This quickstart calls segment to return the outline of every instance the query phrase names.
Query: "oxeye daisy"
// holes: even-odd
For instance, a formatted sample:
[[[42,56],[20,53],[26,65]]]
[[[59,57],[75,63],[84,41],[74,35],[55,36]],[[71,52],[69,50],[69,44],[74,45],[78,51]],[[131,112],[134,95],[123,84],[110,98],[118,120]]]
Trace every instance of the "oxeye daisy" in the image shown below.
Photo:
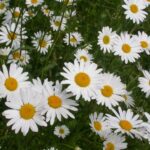
[[[70,132],[69,128],[65,125],[60,125],[62,126],[56,126],[54,130],[54,135],[58,136],[58,137],[63,139],[70,134]]]
[[[145,96],[148,97],[150,96],[150,72],[149,72],[145,70],[143,70],[143,73],[144,77],[139,77],[139,83],[138,87],[140,87],[142,91],[143,92],[147,95]]]
[[[48,5],[43,5],[41,8],[41,10],[45,16],[49,16],[49,17],[53,15],[54,13],[54,11],[51,11],[48,7]]]
[[[138,34],[139,35],[135,36],[135,38],[140,45],[141,50],[145,51],[149,56],[150,54],[150,36],[149,36],[144,32],[138,32]]]
[[[22,32],[21,32],[21,28],[20,23],[18,26],[17,24],[13,23],[10,25],[6,24],[6,25],[1,27],[0,30],[0,43],[6,43],[6,45],[9,45],[13,47],[11,48],[19,48],[20,44],[20,41],[22,37],[22,40],[24,40],[28,37],[24,35],[26,34],[26,32],[24,28],[22,28]],[[21,37],[20,33],[23,35]],[[17,25],[17,27],[15,26]]]
[[[89,53],[87,50],[78,49],[76,53],[74,54],[77,60],[80,61],[88,62],[92,62],[93,58],[94,57],[90,54]]]
[[[114,40],[114,44],[113,51],[114,49],[114,54],[117,55],[121,56],[121,60],[125,62],[127,64],[129,62],[133,62],[131,63],[136,62],[134,61],[140,57],[139,53],[141,53],[140,45],[135,38],[130,35],[126,32],[125,33],[121,33],[121,35],[117,37],[115,41]]]
[[[28,52],[24,50],[18,50],[14,51],[9,55],[8,60],[7,62],[10,63],[16,63],[21,66],[23,66],[29,63],[30,57],[28,54]]]
[[[11,51],[10,47],[6,47],[4,48],[0,48],[0,55],[4,56],[8,56]]]
[[[55,1],[62,2],[67,5],[75,5],[76,3],[75,4],[76,0],[57,0]]]
[[[100,87],[96,92],[96,96],[95,98],[98,104],[104,105],[109,108],[111,109],[114,106],[118,105],[118,102],[123,101],[123,99],[122,95],[125,94],[125,90],[124,88],[125,86],[121,81],[120,77],[117,76],[113,74],[108,73],[105,73],[101,74],[101,80],[99,81],[100,85]]]
[[[73,33],[67,33],[64,39],[63,38],[65,44],[66,43],[68,45],[70,45],[74,47],[78,47],[76,46],[79,45],[83,40],[83,39],[80,33],[76,32],[71,32]]]
[[[147,7],[146,6],[143,0],[124,0],[125,4],[121,6],[125,9],[125,11],[126,19],[129,19],[133,21],[133,23],[135,23],[140,24],[138,23],[143,22],[146,17],[147,14],[149,14],[145,11],[143,10]]]
[[[53,16],[50,22],[51,24],[51,26],[54,31],[58,31],[60,28],[61,31],[65,30],[66,25],[67,21],[66,18],[62,18],[62,16]]]
[[[24,89],[19,92],[21,93],[16,96],[18,97],[12,97],[11,101],[5,103],[9,108],[9,109],[4,111],[3,114],[9,121],[8,120],[7,126],[12,126],[12,130],[16,130],[15,131],[16,134],[20,131],[20,129],[24,136],[29,132],[29,128],[30,129],[34,132],[38,132],[38,128],[37,125],[42,126],[47,126],[46,121],[45,123],[44,118],[41,114],[41,110],[43,109],[42,104],[42,96],[37,93],[36,93],[30,89]]]
[[[118,111],[118,112],[115,110],[114,109],[112,110],[115,115],[116,116],[114,116],[107,114],[108,123],[110,127],[111,128],[115,130],[115,133],[121,132],[122,134],[126,134],[133,138],[135,137],[133,136],[137,137],[141,136],[140,132],[138,130],[142,125],[143,121],[141,120],[139,120],[139,115],[134,115],[132,111],[129,108],[127,111],[123,111],[119,106]]]
[[[6,11],[8,6],[9,6],[9,0],[2,0],[4,1],[0,1],[0,14],[2,14]]]
[[[34,7],[35,7],[42,4],[43,2],[43,0],[26,0],[26,5],[29,7],[33,6]]]
[[[67,84],[68,86],[66,90],[69,92],[71,92],[76,96],[76,100],[77,100],[82,96],[86,101],[90,101],[92,96],[95,95],[95,91],[96,91],[98,87],[99,89],[100,74],[102,70],[103,69],[98,69],[96,64],[95,63],[91,63],[89,62],[85,63],[84,61],[79,62],[76,60],[75,59],[74,63],[65,63],[65,67],[62,69],[65,71],[60,74],[64,77],[65,77],[65,80],[62,81],[62,84]]]
[[[51,47],[53,41],[51,35],[49,34],[45,34],[44,32],[38,31],[40,32],[35,33],[33,38],[31,39],[33,39],[32,42],[34,47],[38,49],[36,50],[43,54],[45,55],[48,51],[48,48]]]
[[[26,81],[28,80],[28,74],[27,72],[23,72],[23,68],[21,67],[19,67],[15,64],[11,64],[9,68],[9,71],[6,66],[7,65],[3,65],[2,67],[2,71],[0,71],[0,97],[4,97],[3,98],[7,96],[7,98],[11,98],[14,95],[19,93],[20,89],[24,88],[29,86],[30,82]]]
[[[66,17],[64,18],[70,19],[72,17],[76,16],[76,10],[71,11],[73,10],[66,10],[64,16]]]
[[[125,137],[120,134],[110,134],[106,139],[106,141],[104,141],[103,146],[103,150],[122,150],[127,148],[127,143],[125,141]]]
[[[99,31],[98,40],[98,45],[100,46],[101,50],[103,50],[104,53],[109,52],[111,52],[113,47],[114,41],[117,36],[116,32],[114,32],[113,33],[112,28],[108,27],[104,27],[103,26],[102,31]]]
[[[126,91],[124,95],[121,96],[125,99],[123,99],[125,104],[128,108],[133,107],[134,107],[135,103],[134,104],[134,100],[131,96],[132,92],[130,92]]]
[[[100,113],[98,114],[95,112],[96,113],[92,114],[89,116],[90,120],[90,124],[92,131],[93,131],[97,134],[101,136],[101,134],[104,134],[102,133],[107,131],[105,130],[110,130],[107,124],[106,119],[103,114],[104,113]]]
[[[71,111],[76,111],[79,109],[75,108],[79,105],[76,102],[71,99],[71,97],[72,95],[67,93],[66,91],[62,89],[62,85],[57,81],[54,87],[51,82],[45,82],[44,87],[44,108],[43,113],[46,113],[46,120],[47,122],[50,121],[50,124],[53,125],[56,118],[60,121],[61,121],[62,117],[65,117],[63,118],[68,119],[68,117],[75,118]]]

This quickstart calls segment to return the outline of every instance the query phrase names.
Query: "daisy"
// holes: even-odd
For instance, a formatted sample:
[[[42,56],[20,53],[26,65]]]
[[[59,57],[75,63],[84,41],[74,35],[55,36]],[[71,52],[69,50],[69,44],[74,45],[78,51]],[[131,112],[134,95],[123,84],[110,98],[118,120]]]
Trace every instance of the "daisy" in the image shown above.
[[[141,50],[144,51],[149,55],[150,55],[150,36],[149,36],[144,32],[138,32],[138,34],[139,35],[135,36],[135,38],[138,42],[140,45]]]
[[[98,44],[101,48],[101,51],[102,49],[104,53],[108,52],[112,52],[111,51],[113,47],[114,41],[117,36],[116,32],[113,32],[112,29],[113,28],[111,28],[107,26],[108,27],[104,27],[103,26],[102,31],[99,31],[98,40]]]
[[[33,38],[31,39],[33,39],[32,42],[34,47],[38,49],[36,50],[40,52],[40,53],[45,55],[48,51],[48,48],[51,47],[53,41],[51,35],[49,34],[45,34],[44,32],[38,31],[40,32],[35,33]]]
[[[10,98],[16,94],[17,95],[19,93],[20,89],[27,87],[30,85],[30,82],[26,81],[28,80],[28,74],[27,72],[23,72],[23,68],[21,67],[19,67],[15,64],[11,64],[8,71],[7,67],[4,64],[2,67],[2,71],[0,71],[0,97],[1,97],[5,98],[7,95],[7,98]]]
[[[121,33],[121,35],[117,37],[114,43],[114,48],[113,46],[114,54],[117,55],[121,56],[121,60],[125,62],[127,64],[129,62],[133,62],[131,63],[136,62],[134,61],[140,57],[139,53],[141,53],[140,44],[136,41],[134,37],[130,37],[132,36],[130,35],[126,32],[125,33]]]
[[[113,106],[117,106],[118,104],[118,102],[123,101],[123,99],[122,95],[125,94],[125,90],[124,88],[125,86],[121,81],[120,77],[117,76],[113,74],[108,73],[104,73],[102,74],[101,75],[101,80],[99,82],[100,86],[101,85],[99,89],[98,89],[96,93],[96,97],[95,98],[98,104],[104,105],[109,108],[111,109]]]
[[[65,63],[65,67],[62,69],[65,71],[60,74],[64,77],[65,77],[65,80],[62,81],[62,84],[67,84],[68,86],[66,90],[69,92],[72,92],[75,97],[76,95],[76,100],[77,100],[82,96],[86,101],[90,101],[92,96],[95,95],[95,91],[99,88],[100,74],[102,70],[103,69],[97,69],[97,65],[95,63],[91,63],[87,62],[86,63],[83,61],[79,62],[76,60],[75,59],[74,63]]]
[[[90,124],[92,131],[93,131],[97,134],[101,136],[102,133],[103,135],[103,132],[107,132],[105,131],[110,130],[107,124],[106,119],[104,116],[104,114],[102,113],[97,114],[96,111],[93,115],[92,113],[89,117],[90,119]]]
[[[76,32],[74,32],[70,33],[68,35],[68,32],[63,40],[64,40],[64,44],[65,43],[68,45],[70,45],[74,47],[78,47],[76,46],[79,45],[83,40],[83,39],[80,33]]]
[[[133,23],[135,23],[140,24],[138,23],[143,22],[146,17],[146,15],[147,15],[149,14],[145,11],[144,10],[146,7],[145,2],[144,4],[143,0],[124,0],[125,4],[121,6],[125,9],[125,11],[126,19],[129,19],[133,21]]]
[[[67,5],[75,5],[76,0],[57,0],[55,1],[62,2]]]
[[[111,126],[109,127],[115,130],[115,133],[121,132],[122,134],[126,134],[133,138],[135,137],[133,136],[138,137],[141,135],[139,131],[138,130],[142,125],[143,121],[141,120],[139,120],[139,115],[134,115],[132,111],[129,108],[127,111],[123,111],[119,106],[118,111],[118,112],[115,110],[114,109],[112,110],[115,115],[116,116],[114,116],[107,114],[108,124]]]
[[[80,61],[88,62],[92,62],[93,58],[94,57],[90,54],[89,53],[87,50],[78,49],[76,53],[74,54],[77,60]]]
[[[38,128],[37,125],[42,126],[47,126],[46,121],[45,123],[44,118],[41,114],[41,110],[43,109],[42,104],[42,96],[37,93],[36,93],[30,89],[24,89],[19,92],[21,93],[16,96],[18,97],[13,97],[11,100],[11,101],[5,103],[8,108],[9,106],[9,109],[8,109],[3,112],[3,116],[5,116],[9,120],[7,124],[7,126],[12,126],[12,130],[15,130],[16,135],[21,129],[21,131],[24,136],[29,132],[29,128],[30,129],[34,132],[38,132]]]
[[[54,32],[55,31],[61,30],[61,31],[65,30],[66,25],[67,21],[66,18],[62,18],[62,16],[53,16],[50,22],[51,24],[51,26]]]
[[[148,97],[150,96],[150,72],[149,72],[145,70],[143,70],[143,73],[144,77],[139,77],[138,81],[139,79],[139,83],[138,87],[140,87],[142,91],[143,92],[147,95],[145,96]]]
[[[76,16],[76,10],[66,10],[64,16],[66,17],[64,18],[70,19],[72,17]]]
[[[127,143],[125,141],[125,137],[120,134],[110,134],[107,138],[105,142],[104,140],[103,146],[103,150],[120,150],[128,148],[127,147]]]
[[[123,99],[125,104],[128,108],[133,107],[134,107],[135,103],[134,104],[134,100],[131,96],[132,92],[125,91],[127,92],[123,95],[121,96],[125,99]]]
[[[43,5],[41,8],[41,10],[45,16],[49,16],[49,17],[53,15],[54,13],[54,11],[51,11],[48,7],[48,5]]]
[[[26,32],[24,28],[23,27],[21,31],[21,26],[19,23],[16,28],[16,24],[14,23],[13,23],[9,26],[7,23],[6,25],[1,27],[0,30],[0,43],[6,43],[7,47],[9,45],[13,47],[11,48],[19,48],[21,39],[24,40],[28,37],[24,35],[27,33]],[[21,36],[20,34],[21,32]]]
[[[58,137],[63,139],[70,134],[70,132],[69,128],[65,125],[60,125],[62,126],[56,126],[54,130],[54,135],[58,136]]]
[[[75,108],[79,105],[76,102],[71,99],[71,97],[72,95],[67,93],[66,91],[62,89],[62,85],[57,81],[54,87],[52,84],[52,82],[46,82],[44,85],[44,107],[43,114],[46,113],[46,120],[47,122],[50,121],[50,124],[53,125],[55,121],[56,117],[60,122],[62,119],[62,117],[65,117],[63,118],[68,119],[68,117],[75,118],[71,111],[76,111],[79,109]]]
[[[0,48],[0,55],[4,56],[8,56],[11,51],[12,50],[8,47],[4,47],[6,48]]]
[[[23,50],[17,50],[15,51],[14,51],[9,55],[8,60],[7,62],[10,63],[16,63],[21,66],[23,66],[29,63],[30,57],[27,51]]]
[[[44,1],[42,0],[26,0],[26,4],[28,7],[32,7],[31,6],[35,7],[42,4]]]
[[[9,0],[2,0],[4,1],[0,1],[0,14],[3,14],[7,9],[9,5]]]

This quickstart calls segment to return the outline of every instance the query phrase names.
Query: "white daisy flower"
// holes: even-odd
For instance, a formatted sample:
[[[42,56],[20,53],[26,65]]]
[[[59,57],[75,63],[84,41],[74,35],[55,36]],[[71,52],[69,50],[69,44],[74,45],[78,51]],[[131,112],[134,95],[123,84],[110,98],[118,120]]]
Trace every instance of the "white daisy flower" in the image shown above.
[[[143,121],[141,120],[139,120],[139,115],[134,115],[132,111],[129,108],[127,111],[123,111],[119,106],[118,111],[118,112],[115,110],[114,109],[112,110],[115,115],[116,116],[114,116],[107,114],[108,123],[110,127],[111,128],[115,130],[115,133],[121,132],[122,134],[126,134],[133,138],[135,137],[133,136],[138,137],[141,135],[139,131],[138,130],[142,125]]]
[[[67,5],[75,5],[76,3],[75,4],[76,0],[57,0],[55,1],[62,2]]]
[[[30,129],[34,132],[38,132],[38,128],[37,125],[42,126],[47,126],[46,121],[45,123],[44,118],[41,114],[41,110],[43,109],[42,104],[42,96],[37,93],[36,93],[30,89],[23,89],[17,96],[12,98],[11,101],[4,103],[10,108],[3,112],[3,116],[5,116],[9,120],[7,124],[7,126],[12,126],[12,130],[15,130],[16,135],[21,129],[21,131],[24,136],[29,132],[29,128]]]
[[[117,36],[116,32],[113,32],[112,29],[113,28],[111,28],[107,26],[108,27],[103,27],[102,30],[103,31],[99,31],[98,40],[98,44],[101,48],[101,51],[102,49],[104,53],[109,52],[111,52],[113,47],[114,41]]]
[[[42,4],[44,1],[42,0],[26,0],[26,5],[29,7],[34,6],[32,7],[37,7],[37,6]]]
[[[133,21],[133,23],[137,23],[138,24],[142,22],[143,22],[146,17],[146,15],[147,15],[149,14],[145,11],[144,10],[146,7],[145,2],[144,4],[143,0],[124,0],[125,4],[121,6],[125,9],[125,11],[126,19],[129,19]]]
[[[55,86],[52,86],[52,82],[45,82],[44,87],[44,107],[43,114],[46,113],[46,120],[47,122],[50,121],[50,124],[53,125],[55,121],[56,117],[60,122],[62,118],[63,117],[68,120],[68,117],[75,118],[71,111],[76,111],[79,109],[75,108],[79,105],[76,102],[71,99],[71,97],[72,95],[67,93],[66,91],[62,89],[62,85],[57,81]]]
[[[38,31],[40,32],[35,33],[33,39],[32,37],[33,40],[32,41],[33,45],[37,50],[38,51],[42,54],[44,54],[45,55],[48,51],[49,47],[51,47],[53,41],[51,35],[49,34],[45,34],[44,32]]]
[[[134,36],[136,40],[137,40],[140,45],[141,50],[144,51],[149,55],[150,55],[150,36],[149,36],[144,32],[138,32],[138,35],[136,36]]]
[[[147,95],[145,96],[148,97],[150,96],[150,72],[149,72],[145,70],[143,70],[143,73],[144,77],[139,77],[138,81],[139,79],[139,83],[138,87],[140,87],[142,91],[143,92]]]
[[[45,16],[49,16],[49,17],[53,15],[54,13],[54,11],[51,11],[48,7],[48,5],[43,5],[41,8],[41,10]]]
[[[19,67],[15,64],[11,64],[8,71],[7,67],[4,64],[2,67],[2,71],[0,71],[0,97],[4,97],[3,98],[7,96],[8,99],[15,95],[16,94],[17,96],[20,90],[21,89],[29,86],[30,84],[31,83],[27,81],[28,79],[28,74],[27,72],[23,72],[23,68]]]
[[[90,101],[93,96],[95,95],[95,91],[99,88],[100,76],[100,72],[101,74],[102,69],[97,69],[97,65],[94,63],[88,63],[90,62],[85,63],[84,61],[79,62],[76,60],[75,59],[74,63],[65,63],[65,67],[63,67],[64,72],[61,73],[62,76],[66,78],[66,79],[62,81],[62,84],[67,84],[68,86],[66,90],[69,92],[71,92],[76,96],[76,100],[77,100],[82,96],[86,101]]]
[[[62,126],[56,126],[54,130],[54,135],[58,136],[58,137],[63,139],[70,134],[70,132],[69,128],[65,125],[60,125]]]
[[[28,37],[24,35],[27,33],[26,32],[24,28],[22,28],[22,33],[21,30],[21,26],[22,25],[18,24],[16,29],[16,25],[17,24],[13,23],[9,26],[7,23],[6,25],[1,27],[0,30],[0,43],[6,43],[7,47],[9,45],[13,47],[11,48],[19,48],[21,39],[24,40]],[[20,34],[21,32],[22,36]]]
[[[101,75],[101,80],[99,81],[100,87],[97,91],[96,93],[96,97],[95,98],[98,104],[104,105],[109,108],[112,109],[112,107],[119,105],[119,103],[117,103],[123,101],[123,99],[122,95],[125,94],[125,90],[124,88],[125,86],[121,81],[120,77],[117,76],[113,74],[108,73],[104,73],[102,74]]]
[[[87,50],[78,49],[75,54],[74,54],[77,60],[80,61],[88,62],[92,62],[93,58],[94,57],[90,54],[89,53]]]
[[[25,50],[16,50],[18,51],[14,51],[9,55],[7,63],[16,63],[21,66],[23,66],[29,63],[30,57],[27,51]]]
[[[74,47],[78,47],[76,46],[79,45],[83,40],[83,39],[80,33],[76,32],[74,32],[70,33],[68,35],[68,32],[63,40],[64,40],[64,44],[65,43],[68,45],[70,45]]]
[[[128,108],[133,107],[134,107],[135,103],[134,104],[134,100],[131,96],[132,92],[125,91],[127,92],[123,95],[121,96],[124,98],[124,102],[125,104]]]
[[[62,16],[53,16],[50,22],[51,24],[51,28],[52,26],[53,31],[58,31],[60,28],[61,31],[65,30],[66,25],[67,21],[66,18],[62,18]]]
[[[110,128],[109,128],[103,113],[101,113],[97,114],[96,111],[93,115],[92,113],[89,117],[90,119],[90,124],[92,131],[101,136],[103,133],[104,131],[105,133],[108,129],[110,132]]]
[[[3,14],[7,9],[9,5],[9,0],[2,0],[4,1],[0,1],[0,14]]]
[[[129,62],[133,62],[131,63],[136,62],[134,61],[140,57],[139,53],[141,52],[140,45],[135,39],[134,37],[130,37],[132,36],[130,35],[126,32],[125,33],[121,33],[121,35],[117,37],[114,43],[114,48],[113,46],[114,52],[114,54],[117,55],[121,56],[121,60],[125,62],[127,64]]]
[[[125,141],[125,137],[120,134],[110,134],[107,138],[105,142],[104,140],[103,146],[103,150],[122,150],[127,148],[127,143]]]
[[[72,17],[76,16],[76,10],[66,10],[64,16],[66,17],[64,18],[70,19]]]
[[[6,47],[4,48],[0,48],[0,55],[4,56],[8,56],[11,51],[10,47]]]

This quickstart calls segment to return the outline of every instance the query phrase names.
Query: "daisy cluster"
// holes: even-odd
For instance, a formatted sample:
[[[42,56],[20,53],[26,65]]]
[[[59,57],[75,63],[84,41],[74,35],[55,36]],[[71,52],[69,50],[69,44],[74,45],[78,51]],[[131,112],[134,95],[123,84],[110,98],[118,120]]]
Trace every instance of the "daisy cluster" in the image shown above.
[[[73,29],[68,27],[77,14],[76,9],[76,0],[55,0],[56,5],[62,4],[60,13],[55,11],[43,0],[26,0],[22,7],[11,8],[9,0],[0,0],[0,14],[2,18],[0,30],[0,56],[1,60],[0,73],[0,95],[1,103],[5,104],[6,109],[2,112],[2,116],[9,122],[5,124],[17,134],[21,132],[25,137],[30,131],[37,132],[48,126],[55,126],[53,133],[59,138],[63,139],[71,134],[71,130],[65,124],[61,125],[56,125],[63,121],[76,119],[80,110],[80,102],[95,104],[100,108],[104,108],[108,111],[95,112],[90,114],[88,123],[91,129],[102,141],[104,150],[115,150],[128,149],[127,137],[140,140],[147,140],[150,144],[150,113],[144,111],[140,114],[135,113],[136,102],[132,96],[133,92],[127,89],[127,85],[117,73],[108,72],[94,60],[94,56],[92,53],[92,44],[85,41],[82,35],[78,30],[77,24]],[[143,31],[137,31],[136,35],[126,31],[118,33],[108,26],[105,26],[98,32],[97,43],[100,49],[104,54],[111,53],[116,57],[120,57],[120,61],[124,62],[124,65],[133,64],[140,59],[142,53],[147,56],[150,55],[150,36]],[[32,74],[32,65],[36,65],[35,61],[40,61],[44,57],[48,62],[52,55],[54,61],[57,59],[53,52],[57,48],[57,44],[62,44],[62,48],[66,48],[75,50],[70,60],[63,62],[65,59],[65,53],[63,53],[59,59],[63,66],[57,74],[58,79],[54,80],[48,71],[45,78],[42,70],[41,77],[37,73],[35,78]],[[129,19],[138,24],[144,21],[148,15],[146,10],[150,4],[150,0],[125,0],[122,6],[125,10],[126,19]],[[150,71],[146,70],[139,66],[138,68],[141,76],[138,76],[138,88],[144,93],[146,98],[150,98]],[[35,30],[33,31],[27,27],[30,22],[32,24],[34,19],[41,14],[43,23],[39,30],[34,23]],[[38,54],[39,60],[34,61],[31,57]],[[75,150],[81,150],[81,147],[76,147]],[[50,150],[58,150],[51,146]]]

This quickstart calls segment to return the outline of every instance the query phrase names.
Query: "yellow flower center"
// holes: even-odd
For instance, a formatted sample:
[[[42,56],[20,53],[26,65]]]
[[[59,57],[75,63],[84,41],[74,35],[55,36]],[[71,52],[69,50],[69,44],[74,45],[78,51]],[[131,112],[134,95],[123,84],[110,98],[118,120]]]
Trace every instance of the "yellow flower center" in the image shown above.
[[[94,128],[98,131],[100,131],[102,128],[102,126],[100,122],[98,121],[94,121]]]
[[[89,75],[83,72],[78,73],[75,77],[75,82],[78,86],[82,87],[86,87],[89,86],[91,80],[90,79]]]
[[[38,0],[31,0],[31,3],[34,4],[38,3]]]
[[[105,85],[101,90],[102,95],[106,97],[111,97],[113,94],[113,88],[111,86],[107,85]]]
[[[106,35],[103,37],[103,43],[107,45],[108,44],[110,43],[110,37]]]
[[[106,146],[105,150],[115,150],[115,147],[113,143],[109,142],[106,144]]]
[[[48,99],[48,105],[51,107],[56,109],[62,106],[62,101],[60,97],[56,96],[50,96]]]
[[[25,119],[26,120],[32,119],[34,116],[36,112],[35,107],[31,104],[27,103],[29,104],[24,104],[19,111],[20,111],[20,114],[21,118]]]
[[[14,17],[17,18],[20,16],[20,12],[18,11],[14,11],[13,14]]]
[[[60,27],[61,23],[60,21],[55,21],[54,24],[58,27]]]
[[[77,42],[77,40],[73,35],[70,39],[70,42],[75,43]]]
[[[122,95],[122,96],[126,102],[128,99],[127,95]]]
[[[87,62],[87,60],[88,60],[86,56],[80,56],[80,60],[84,60],[82,61]]]
[[[144,48],[148,48],[148,43],[145,41],[141,41],[141,47]]]
[[[133,13],[137,13],[139,10],[138,6],[136,4],[132,4],[130,7],[131,12]]]
[[[47,45],[47,41],[43,40],[39,40],[39,45],[41,48],[45,48]]]
[[[7,90],[11,91],[15,91],[17,89],[18,85],[18,83],[16,79],[12,77],[10,77],[6,79],[5,82],[5,86]]]
[[[131,49],[131,46],[127,44],[123,44],[122,47],[122,51],[126,53],[130,53]]]
[[[60,128],[59,132],[60,134],[64,134],[64,129]]]
[[[7,36],[9,40],[14,40],[18,37],[17,36],[14,32],[10,32],[10,34],[9,32]]]
[[[5,4],[4,3],[0,3],[0,9],[3,10],[5,8]]]
[[[133,127],[131,123],[129,121],[125,120],[121,120],[119,123],[120,127],[125,130],[128,131],[130,131]]]
[[[18,60],[21,58],[21,55],[19,51],[16,51],[12,54],[13,58],[13,59]]]

